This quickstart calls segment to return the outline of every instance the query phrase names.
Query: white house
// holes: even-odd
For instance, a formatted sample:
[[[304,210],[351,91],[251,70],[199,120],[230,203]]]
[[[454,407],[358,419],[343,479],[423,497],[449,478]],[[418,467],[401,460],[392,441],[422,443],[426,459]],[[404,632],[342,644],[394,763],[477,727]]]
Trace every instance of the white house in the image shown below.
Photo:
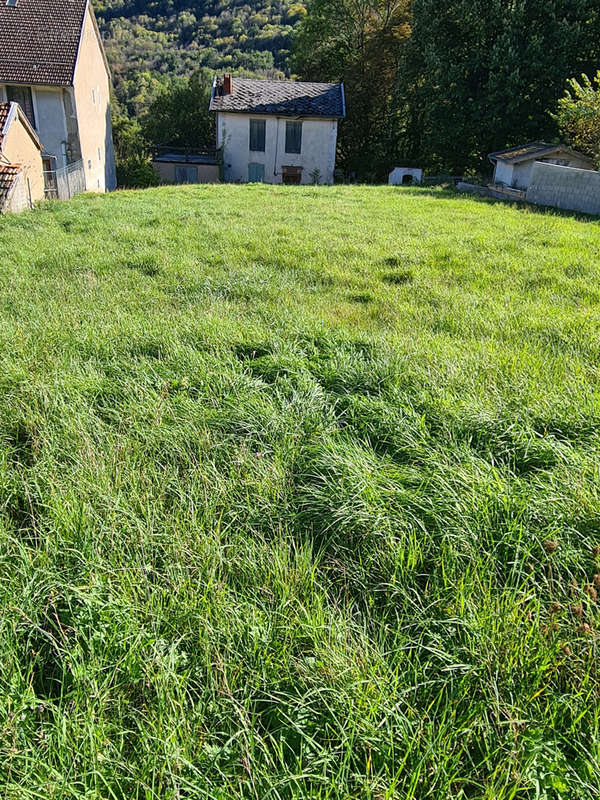
[[[523,191],[528,189],[534,164],[538,162],[589,170],[594,170],[593,160],[583,154],[572,150],[562,144],[550,144],[542,142],[533,142],[528,144],[489,154],[488,158],[495,166],[493,184]]]
[[[223,176],[226,181],[303,184],[314,183],[333,183],[336,153],[338,122],[345,117],[345,100],[343,84],[276,81],[236,78],[226,75],[223,80],[214,82],[209,109],[216,114],[217,147],[221,149],[223,162]]]
[[[116,182],[110,111],[110,73],[90,0],[0,0],[0,102],[18,102],[43,145],[44,167],[48,181],[47,194],[71,195],[82,190],[101,192],[115,188]]]

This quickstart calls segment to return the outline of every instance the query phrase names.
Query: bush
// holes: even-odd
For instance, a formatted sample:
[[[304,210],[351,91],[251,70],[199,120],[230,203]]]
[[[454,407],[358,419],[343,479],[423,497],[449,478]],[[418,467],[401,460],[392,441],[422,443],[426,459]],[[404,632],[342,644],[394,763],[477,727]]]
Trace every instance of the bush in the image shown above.
[[[135,158],[121,162],[117,164],[117,178],[118,186],[122,188],[146,188],[156,186],[160,183],[159,177],[149,161]]]

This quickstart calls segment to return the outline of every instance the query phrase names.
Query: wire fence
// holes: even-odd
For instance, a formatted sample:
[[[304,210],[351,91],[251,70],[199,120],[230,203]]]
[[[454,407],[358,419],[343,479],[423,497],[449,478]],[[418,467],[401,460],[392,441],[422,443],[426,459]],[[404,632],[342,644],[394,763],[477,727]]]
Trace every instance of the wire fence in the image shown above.
[[[86,188],[85,181],[85,173],[83,161],[80,160],[60,169],[44,171],[45,195],[46,199],[53,199],[68,200],[80,193],[84,192]]]

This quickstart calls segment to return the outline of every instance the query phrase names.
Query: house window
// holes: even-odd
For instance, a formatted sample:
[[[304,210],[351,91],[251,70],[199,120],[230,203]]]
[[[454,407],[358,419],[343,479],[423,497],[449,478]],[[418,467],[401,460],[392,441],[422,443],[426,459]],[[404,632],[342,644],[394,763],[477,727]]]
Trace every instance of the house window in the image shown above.
[[[286,131],[285,152],[289,154],[300,154],[302,145],[302,122],[296,121],[288,121],[286,124]]]
[[[7,100],[10,102],[15,102],[20,105],[30,123],[35,127],[35,118],[32,92],[30,87],[12,86],[6,86]]]
[[[198,171],[197,167],[188,165],[175,165],[175,184],[190,184],[198,182]]]
[[[251,119],[249,122],[249,150],[256,152],[265,152],[266,120]]]

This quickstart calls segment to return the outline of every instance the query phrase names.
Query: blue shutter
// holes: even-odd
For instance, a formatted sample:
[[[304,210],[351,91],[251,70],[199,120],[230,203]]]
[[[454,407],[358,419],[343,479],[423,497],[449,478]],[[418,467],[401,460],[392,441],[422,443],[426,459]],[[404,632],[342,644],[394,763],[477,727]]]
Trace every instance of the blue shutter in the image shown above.
[[[196,166],[182,165],[175,165],[175,184],[183,184],[198,183],[198,170]]]
[[[248,168],[248,180],[250,183],[255,182],[264,182],[264,165],[256,163],[249,163]]]

